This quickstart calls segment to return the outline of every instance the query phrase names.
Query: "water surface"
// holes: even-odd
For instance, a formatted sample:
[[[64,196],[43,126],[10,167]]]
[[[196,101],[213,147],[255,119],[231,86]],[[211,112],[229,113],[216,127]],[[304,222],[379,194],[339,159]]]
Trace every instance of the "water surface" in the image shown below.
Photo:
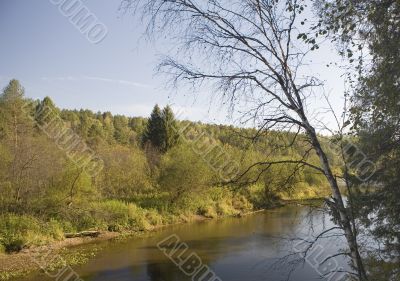
[[[318,213],[311,216],[309,208],[298,206],[289,206],[251,215],[241,218],[227,218],[169,227],[147,238],[137,238],[124,241],[103,242],[99,254],[87,264],[74,269],[82,279],[89,281],[185,281],[192,280],[192,276],[185,275],[157,246],[158,243],[173,234],[177,236],[190,247],[184,255],[196,253],[207,266],[223,281],[262,281],[266,280],[277,281],[284,280],[303,281],[320,280],[333,281],[341,279],[339,274],[327,276],[321,279],[321,275],[338,268],[337,266],[345,263],[339,257],[320,264],[325,258],[334,253],[343,245],[339,238],[322,239],[320,243],[310,251],[310,256],[305,263],[299,264],[295,262],[301,255],[289,255],[294,251],[299,251],[304,248],[305,244],[299,244],[298,240],[293,241],[289,238],[301,237],[310,240],[324,228],[328,228],[332,226],[329,218]],[[27,281],[52,280],[42,274]],[[199,281],[209,281],[207,278]]]

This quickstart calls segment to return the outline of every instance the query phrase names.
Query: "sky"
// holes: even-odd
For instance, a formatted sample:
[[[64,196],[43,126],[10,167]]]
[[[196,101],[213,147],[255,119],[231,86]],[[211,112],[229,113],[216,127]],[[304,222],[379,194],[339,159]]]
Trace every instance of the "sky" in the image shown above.
[[[162,106],[169,104],[177,111],[184,112],[181,118],[211,123],[235,124],[234,118],[228,114],[228,110],[214,99],[210,99],[214,93],[210,90],[205,90],[195,95],[184,89],[173,91],[166,87],[166,77],[156,74],[155,68],[160,57],[168,51],[168,41],[163,38],[150,42],[143,37],[144,27],[138,18],[128,13],[124,14],[119,11],[121,0],[81,0],[82,5],[95,15],[100,31],[107,30],[106,37],[98,36],[101,41],[95,44],[79,31],[59,9],[57,5],[61,0],[39,0],[35,1],[17,0],[0,0],[0,37],[2,41],[0,55],[0,87],[4,88],[10,79],[15,78],[21,82],[25,89],[26,96],[33,98],[51,97],[59,107],[71,109],[90,109],[96,111],[110,111],[114,114],[124,114],[130,116],[148,116],[156,103]],[[339,114],[343,105],[343,84],[342,71],[335,67],[326,68],[326,64],[340,59],[332,46],[327,44],[311,56],[308,62],[310,73],[314,73],[324,80],[333,106]],[[316,110],[322,110],[327,106],[317,99],[313,105]],[[332,124],[332,116],[326,115],[323,119]]]

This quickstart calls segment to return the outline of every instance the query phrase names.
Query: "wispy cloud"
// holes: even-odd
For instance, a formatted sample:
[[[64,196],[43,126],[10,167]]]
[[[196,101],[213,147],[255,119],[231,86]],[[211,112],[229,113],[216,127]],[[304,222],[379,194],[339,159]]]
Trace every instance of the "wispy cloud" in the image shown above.
[[[137,82],[125,80],[120,80],[105,78],[100,77],[84,76],[83,78],[88,80],[92,80],[105,82],[122,84],[123,85],[127,85],[137,87],[145,88],[149,88],[151,86],[146,84]]]
[[[85,81],[89,80],[102,82],[109,83],[124,85],[135,87],[144,88],[150,88],[150,85],[138,82],[125,80],[115,79],[106,78],[102,77],[88,76],[75,77],[73,76],[65,76],[63,77],[42,77],[41,79],[45,81]]]

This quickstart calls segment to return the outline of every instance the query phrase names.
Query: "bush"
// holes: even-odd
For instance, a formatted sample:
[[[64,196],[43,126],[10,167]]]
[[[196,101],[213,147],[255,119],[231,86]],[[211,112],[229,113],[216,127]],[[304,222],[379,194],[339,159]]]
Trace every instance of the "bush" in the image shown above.
[[[48,235],[50,235],[53,239],[58,240],[62,240],[64,237],[64,231],[63,227],[58,221],[54,219],[50,219],[50,221],[46,224],[47,228],[46,227]]]
[[[269,189],[264,186],[265,185],[260,184],[256,184],[251,186],[246,189],[246,198],[248,198],[248,201],[252,204],[254,209],[259,209],[266,208],[274,206],[276,206],[279,200],[281,199],[277,192]]]
[[[163,219],[161,215],[155,210],[153,209],[149,209],[146,214],[146,218],[151,225],[154,226],[158,226],[163,224]]]
[[[63,238],[63,232],[61,226],[55,221],[51,221],[46,224],[33,217],[25,215],[7,214],[3,214],[0,218],[0,243],[6,252],[17,252],[23,249],[24,247],[32,245],[39,245]]]
[[[139,207],[134,204],[130,203],[126,203],[116,200],[110,200],[102,202],[96,203],[92,206],[96,210],[95,214],[95,218],[101,223],[99,224],[105,225],[107,230],[111,231],[134,230],[141,231],[150,229],[154,226],[162,223],[162,219],[156,210],[146,210]]]
[[[220,202],[217,202],[217,214],[221,216],[234,216],[239,214],[241,212],[233,208],[232,201],[228,199],[229,200],[224,200]]]
[[[99,151],[99,155],[104,162],[104,169],[99,178],[98,188],[103,194],[109,198],[120,199],[120,198],[129,199],[134,198],[139,193],[146,191],[151,190],[152,184],[150,174],[150,169],[143,151],[133,147],[125,147],[116,145],[111,147],[107,147]]]
[[[251,211],[253,209],[253,205],[249,202],[245,196],[240,194],[235,194],[227,188],[214,187],[208,189],[202,194],[197,199],[198,204],[197,209],[197,214],[204,216],[208,218],[215,218],[219,216],[234,216],[243,213]]]
[[[216,211],[214,206],[201,206],[198,211],[198,215],[199,215],[203,216],[207,218],[214,218],[218,217],[218,215]]]
[[[233,208],[240,211],[242,213],[251,212],[253,209],[253,204],[249,202],[245,196],[241,195],[238,194],[238,195],[233,196],[232,201]]]
[[[130,202],[134,203],[138,206],[145,209],[155,209],[160,212],[164,212],[169,210],[168,209],[170,204],[170,195],[168,192],[153,191],[149,192],[148,192],[140,194],[140,193],[130,200]]]
[[[103,222],[99,220],[97,214],[97,205],[95,204],[91,204],[92,208],[95,211],[90,212],[85,210],[79,210],[69,215],[68,220],[71,224],[70,223],[70,228],[71,232],[78,231],[94,229],[103,229],[106,227]]]

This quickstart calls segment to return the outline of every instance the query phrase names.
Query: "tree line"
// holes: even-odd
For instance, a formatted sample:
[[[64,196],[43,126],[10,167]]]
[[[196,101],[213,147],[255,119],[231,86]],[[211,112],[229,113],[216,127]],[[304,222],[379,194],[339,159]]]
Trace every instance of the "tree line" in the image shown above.
[[[323,178],[305,167],[293,174],[294,166],[283,164],[266,173],[255,182],[251,178],[262,170],[256,169],[241,177],[240,184],[246,188],[237,188],[237,182],[226,182],[215,168],[215,164],[225,161],[221,156],[221,150],[243,171],[250,163],[264,159],[300,157],[304,152],[304,145],[298,140],[289,151],[281,144],[292,142],[293,132],[271,132],[257,140],[243,139],[244,135],[251,136],[256,130],[223,125],[213,125],[176,119],[171,108],[155,106],[149,118],[123,116],[85,110],[68,110],[58,108],[49,96],[39,100],[31,100],[25,97],[23,88],[17,80],[11,80],[0,96],[0,240],[1,248],[7,252],[18,251],[28,244],[40,244],[64,238],[64,234],[87,230],[126,231],[144,231],[158,225],[191,220],[194,215],[213,217],[234,215],[276,205],[280,199],[323,197],[326,193],[326,183]],[[69,156],[71,152],[63,149],[69,145],[59,145],[59,141],[69,137],[59,138],[60,130],[54,130],[54,119],[78,137],[80,143],[86,144],[103,164],[97,174],[88,173],[84,165],[80,165]],[[209,158],[201,156],[206,152],[213,155]],[[185,135],[181,134],[184,127]]]

